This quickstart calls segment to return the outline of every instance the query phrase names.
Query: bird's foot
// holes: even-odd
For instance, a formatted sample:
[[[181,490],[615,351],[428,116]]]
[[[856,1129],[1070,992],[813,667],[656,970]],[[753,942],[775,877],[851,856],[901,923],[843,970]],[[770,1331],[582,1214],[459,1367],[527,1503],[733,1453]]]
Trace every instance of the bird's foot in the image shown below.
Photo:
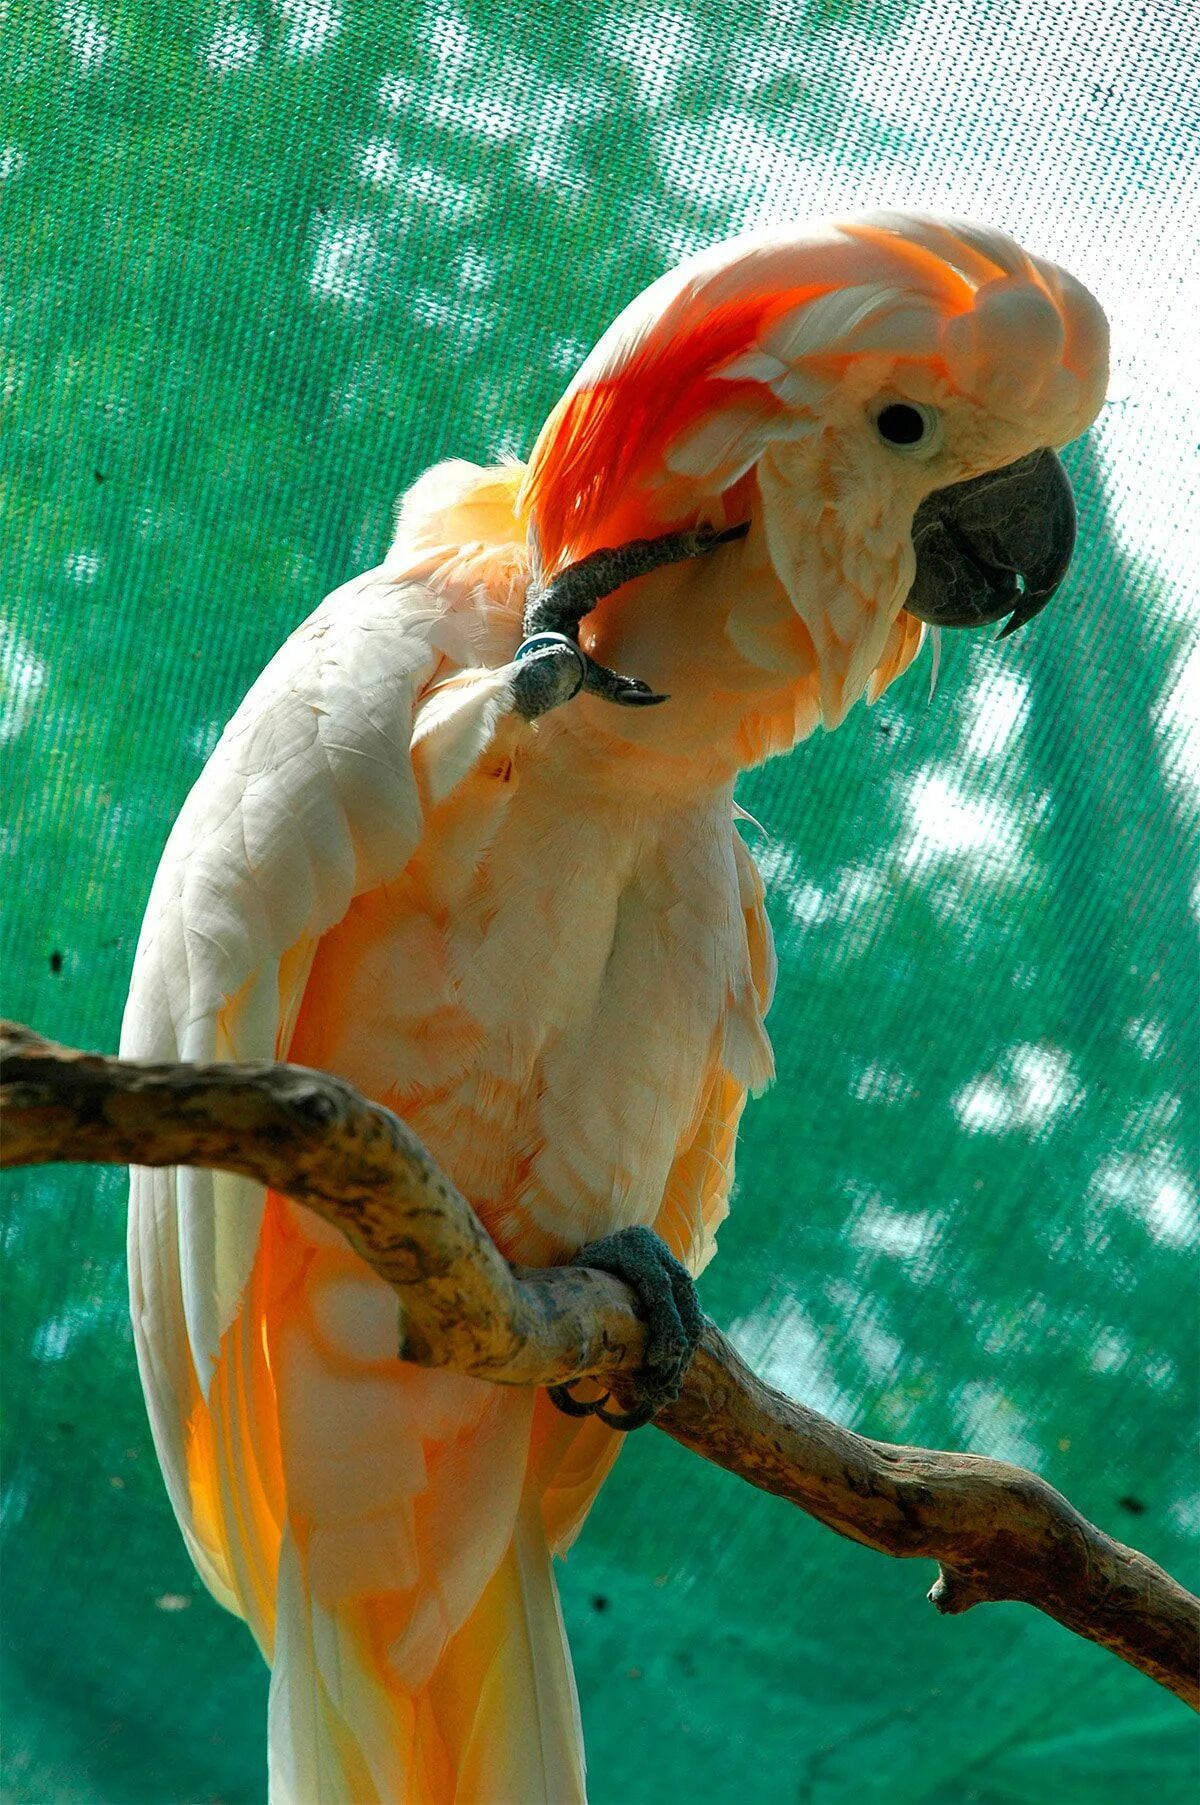
[[[580,623],[599,601],[627,583],[665,565],[706,555],[721,545],[746,535],[747,523],[724,529],[694,528],[595,551],[545,583],[536,579],[531,583],[523,619],[524,639],[515,656],[522,667],[516,682],[515,707],[529,721],[585,690],[617,705],[643,707],[668,700],[639,679],[621,675],[590,657],[579,645]]]
[[[634,1292],[648,1332],[644,1365],[626,1382],[634,1400],[630,1410],[607,1411],[608,1393],[593,1401],[579,1400],[571,1394],[576,1381],[548,1387],[551,1399],[562,1412],[575,1416],[595,1416],[612,1428],[626,1431],[648,1424],[659,1410],[677,1397],[701,1335],[704,1321],[691,1275],[650,1228],[640,1226],[624,1229],[582,1248],[569,1263],[589,1267],[620,1277]]]

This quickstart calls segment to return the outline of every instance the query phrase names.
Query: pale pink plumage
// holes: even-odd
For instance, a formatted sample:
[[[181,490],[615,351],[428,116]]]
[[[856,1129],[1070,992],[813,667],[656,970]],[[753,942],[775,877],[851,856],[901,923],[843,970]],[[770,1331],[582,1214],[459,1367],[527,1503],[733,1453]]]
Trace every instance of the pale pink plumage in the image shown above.
[[[334,1071],[400,1111],[464,1191],[509,1257],[545,1263],[623,1224],[652,1223],[697,1272],[727,1205],[737,1120],[746,1094],[772,1072],[763,1022],[774,970],[760,881],[732,823],[735,773],[880,692],[913,658],[922,630],[901,609],[913,564],[907,529],[922,493],[1083,429],[1102,394],[1100,310],[1070,279],[983,229],[910,218],[736,240],[663,279],[603,339],[545,428],[528,469],[441,465],[409,492],[386,564],[333,595],[285,645],[232,721],[169,841],[144,924],[121,1047],[133,1057],[286,1057]],[[322,1224],[240,1178],[162,1171],[132,1177],[130,1278],[139,1362],[169,1493],[199,1570],[219,1599],[245,1616],[274,1667],[269,1718],[273,1804],[564,1804],[583,1795],[582,1748],[549,1556],[575,1533],[618,1446],[611,1430],[557,1416],[547,1399],[397,1362],[397,1299]],[[530,726],[509,707],[533,525],[551,570],[599,545],[697,520],[751,522],[747,540],[625,587],[585,623],[595,653],[670,693],[668,705],[633,715],[586,695]],[[888,465],[862,426],[871,395],[903,385],[947,413],[938,465]],[[1024,317],[1033,349],[1018,383],[988,362],[989,332],[1007,356]]]

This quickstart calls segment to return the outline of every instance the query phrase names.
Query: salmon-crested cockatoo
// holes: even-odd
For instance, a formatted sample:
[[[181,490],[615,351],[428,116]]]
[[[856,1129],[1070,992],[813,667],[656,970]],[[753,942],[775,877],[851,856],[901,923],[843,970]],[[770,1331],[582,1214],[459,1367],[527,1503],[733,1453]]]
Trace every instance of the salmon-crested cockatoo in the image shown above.
[[[1075,536],[1070,489],[1053,451],[1090,425],[1105,393],[1107,332],[1100,306],[1070,275],[977,223],[883,213],[731,239],[666,274],[628,307],[584,362],[523,465],[440,464],[406,493],[385,562],[332,594],[272,659],[228,726],[168,839],[137,951],[121,1051],[152,1060],[289,1060],[337,1074],[401,1115],[469,1200],[506,1257],[530,1266],[590,1258],[630,1277],[649,1323],[649,1353],[633,1409],[401,1364],[398,1298],[328,1225],[246,1179],[201,1170],[137,1170],[132,1177],[129,1250],[135,1340],[157,1451],[191,1557],[216,1599],[245,1618],[270,1665],[269,1770],[272,1805],[568,1805],[585,1797],[578,1709],[550,1560],[577,1532],[623,1437],[678,1387],[699,1319],[691,1289],[727,1208],[737,1124],[747,1092],[768,1082],[773,953],[760,880],[734,825],[736,775],[878,696],[912,661],[926,628],[1030,617],[1062,580]]]

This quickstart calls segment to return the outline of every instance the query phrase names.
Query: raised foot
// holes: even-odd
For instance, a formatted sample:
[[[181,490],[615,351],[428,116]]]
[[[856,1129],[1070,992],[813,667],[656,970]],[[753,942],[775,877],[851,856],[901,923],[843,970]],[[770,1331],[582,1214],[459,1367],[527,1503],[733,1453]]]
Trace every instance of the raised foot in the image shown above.
[[[593,660],[577,643],[582,620],[607,595],[631,581],[665,565],[707,555],[720,546],[746,535],[747,523],[725,529],[693,528],[595,551],[544,584],[536,580],[530,587],[523,619],[525,637],[515,656],[522,665],[515,696],[516,709],[531,721],[584,689],[613,703],[641,708],[668,700],[639,679],[622,675]]]
[[[677,1397],[701,1335],[704,1321],[691,1275],[650,1228],[639,1226],[622,1230],[580,1249],[570,1263],[607,1272],[623,1280],[638,1298],[638,1313],[647,1324],[648,1334],[644,1366],[628,1381],[636,1401],[629,1411],[606,1411],[609,1393],[593,1402],[580,1401],[571,1394],[575,1381],[547,1388],[553,1403],[568,1416],[595,1416],[612,1428],[627,1431],[648,1424],[660,1409]]]

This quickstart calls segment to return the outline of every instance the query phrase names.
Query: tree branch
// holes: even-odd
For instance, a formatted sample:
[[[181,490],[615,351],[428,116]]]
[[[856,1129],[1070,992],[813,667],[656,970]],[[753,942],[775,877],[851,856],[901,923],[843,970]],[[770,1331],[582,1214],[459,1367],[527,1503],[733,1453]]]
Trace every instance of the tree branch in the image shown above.
[[[534,1270],[508,1266],[471,1209],[401,1121],[334,1077],[286,1065],[150,1065],[102,1058],[58,1047],[14,1024],[0,1024],[2,1127],[0,1163],[9,1167],[58,1161],[215,1167],[245,1174],[300,1202],[337,1228],[403,1300],[401,1357],[424,1366],[448,1366],[497,1383],[545,1385],[589,1374],[602,1378],[616,1394],[643,1357],[645,1334],[628,1289],[614,1277],[580,1267]],[[1200,1603],[1149,1559],[1103,1534],[1039,1476],[1009,1464],[975,1456],[886,1444],[853,1433],[761,1384],[717,1327],[709,1323],[679,1399],[659,1413],[655,1425],[693,1451],[801,1508],[841,1535],[894,1557],[934,1559],[941,1569],[929,1596],[940,1613],[955,1614],[983,1601],[1024,1601],[1113,1652],[1200,1710]]]

